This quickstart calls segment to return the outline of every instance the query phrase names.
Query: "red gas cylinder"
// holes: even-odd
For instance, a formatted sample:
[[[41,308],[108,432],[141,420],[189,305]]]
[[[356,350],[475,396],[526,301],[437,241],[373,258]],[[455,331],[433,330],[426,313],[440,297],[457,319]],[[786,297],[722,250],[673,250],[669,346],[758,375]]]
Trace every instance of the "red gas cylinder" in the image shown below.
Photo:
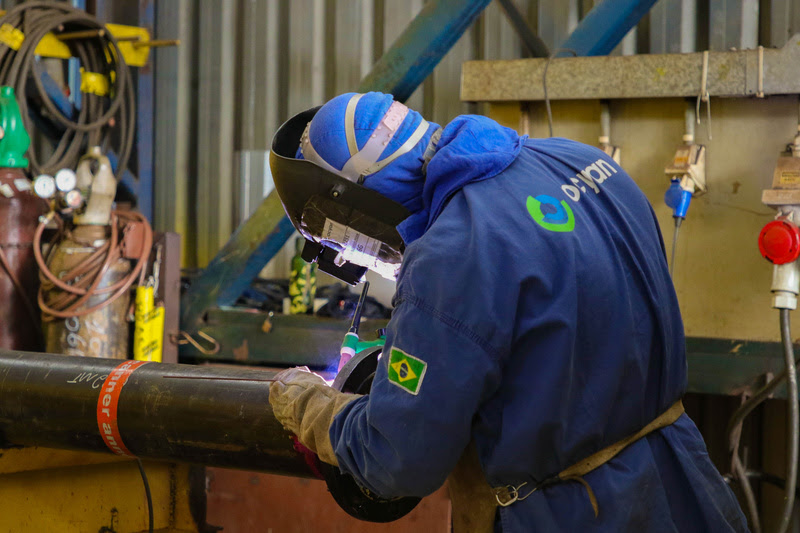
[[[39,217],[47,211],[47,204],[32,193],[30,182],[19,168],[0,168],[0,348],[33,351],[41,350],[43,342],[40,332],[40,321],[36,300],[39,283],[38,272],[33,251],[33,239]]]

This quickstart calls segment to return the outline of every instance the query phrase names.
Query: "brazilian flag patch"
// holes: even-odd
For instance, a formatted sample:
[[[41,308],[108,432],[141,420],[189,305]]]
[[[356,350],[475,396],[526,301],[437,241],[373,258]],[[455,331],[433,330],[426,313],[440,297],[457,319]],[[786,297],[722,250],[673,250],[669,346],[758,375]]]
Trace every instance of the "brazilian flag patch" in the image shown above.
[[[392,347],[388,367],[388,377],[390,382],[412,394],[417,395],[420,389],[427,367],[427,363],[397,348]]]

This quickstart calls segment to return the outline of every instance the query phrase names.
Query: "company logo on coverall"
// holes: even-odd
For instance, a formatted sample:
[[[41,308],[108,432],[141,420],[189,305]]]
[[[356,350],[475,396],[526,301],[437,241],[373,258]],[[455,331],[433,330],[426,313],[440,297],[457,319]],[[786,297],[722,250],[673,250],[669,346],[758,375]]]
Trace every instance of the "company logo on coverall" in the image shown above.
[[[551,196],[542,194],[535,197],[528,196],[526,206],[529,213],[535,222],[545,229],[554,232],[572,232],[575,226],[575,218],[572,210],[565,200],[560,201]],[[601,189],[597,186],[617,171],[611,164],[603,159],[599,159],[571,178],[572,185],[562,185],[561,189],[572,202],[580,202],[582,192],[587,194],[587,186],[598,195]]]
[[[417,395],[420,389],[427,367],[427,363],[397,348],[392,348],[388,365],[388,373],[389,381],[394,384],[412,394]]]

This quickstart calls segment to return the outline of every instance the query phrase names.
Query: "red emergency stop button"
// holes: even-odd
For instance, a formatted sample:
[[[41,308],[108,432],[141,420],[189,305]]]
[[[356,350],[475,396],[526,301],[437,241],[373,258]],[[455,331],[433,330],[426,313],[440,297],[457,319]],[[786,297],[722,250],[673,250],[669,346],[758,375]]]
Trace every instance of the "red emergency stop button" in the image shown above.
[[[759,249],[763,257],[775,264],[782,264],[789,263],[797,259],[800,254],[800,229],[792,223],[785,220],[778,219],[770,222],[764,226],[759,236]]]

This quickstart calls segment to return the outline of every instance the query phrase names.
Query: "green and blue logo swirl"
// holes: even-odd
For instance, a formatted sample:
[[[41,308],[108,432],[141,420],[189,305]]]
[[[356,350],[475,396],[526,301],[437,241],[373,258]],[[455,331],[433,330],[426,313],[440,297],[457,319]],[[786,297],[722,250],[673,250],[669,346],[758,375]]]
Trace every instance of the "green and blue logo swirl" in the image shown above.
[[[575,218],[573,212],[568,204],[564,200],[560,201],[548,195],[539,195],[535,197],[528,196],[526,205],[529,213],[535,222],[545,229],[554,232],[572,232],[575,226]]]

